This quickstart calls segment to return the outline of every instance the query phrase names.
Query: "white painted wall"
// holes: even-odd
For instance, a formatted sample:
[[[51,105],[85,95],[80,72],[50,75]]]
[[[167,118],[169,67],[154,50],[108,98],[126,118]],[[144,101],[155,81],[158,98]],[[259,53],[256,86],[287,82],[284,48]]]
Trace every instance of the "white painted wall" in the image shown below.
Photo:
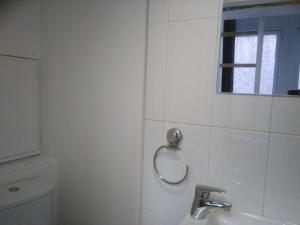
[[[60,205],[59,205],[60,221],[62,225],[139,225],[142,159],[144,72],[146,29],[146,0],[103,0],[97,1],[45,0],[42,4],[42,37],[41,94],[41,111],[42,153],[58,158],[59,166]]]
[[[226,189],[228,193],[212,197],[233,203],[233,210],[245,212],[300,224],[300,199],[299,195],[300,183],[300,117],[300,98],[286,97],[275,97],[221,94],[216,94],[218,44],[221,16],[221,1],[217,0],[150,0],[147,81],[146,120],[144,146],[143,213],[142,225],[178,225],[183,217],[189,213],[193,199],[195,184],[205,184]],[[171,186],[161,182],[154,171],[152,161],[154,153],[159,146],[166,143],[166,133],[171,126],[181,128],[184,136],[180,151],[175,153],[167,151],[159,156],[161,173],[170,179],[175,180],[182,177],[185,171],[185,164],[190,165],[190,175],[188,181],[179,186]],[[289,207],[282,207],[282,202],[289,202]]]
[[[1,0],[0,3],[0,54],[4,54],[39,59],[40,57],[41,40],[40,39],[40,0]]]

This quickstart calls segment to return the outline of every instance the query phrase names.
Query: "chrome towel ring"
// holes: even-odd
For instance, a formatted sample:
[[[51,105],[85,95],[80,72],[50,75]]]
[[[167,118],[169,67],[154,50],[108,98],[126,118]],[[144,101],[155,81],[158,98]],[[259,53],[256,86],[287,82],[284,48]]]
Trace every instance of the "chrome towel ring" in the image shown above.
[[[154,170],[161,180],[168,184],[175,185],[182,183],[188,176],[189,171],[189,167],[190,166],[186,165],[186,170],[185,174],[183,178],[177,181],[171,181],[165,178],[159,171],[157,167],[156,162],[157,159],[159,154],[158,153],[164,148],[166,148],[173,151],[180,150],[179,146],[182,142],[183,138],[182,132],[178,129],[176,128],[172,128],[168,131],[167,135],[167,139],[169,143],[169,145],[163,145],[159,147],[156,151],[154,155],[153,162]]]

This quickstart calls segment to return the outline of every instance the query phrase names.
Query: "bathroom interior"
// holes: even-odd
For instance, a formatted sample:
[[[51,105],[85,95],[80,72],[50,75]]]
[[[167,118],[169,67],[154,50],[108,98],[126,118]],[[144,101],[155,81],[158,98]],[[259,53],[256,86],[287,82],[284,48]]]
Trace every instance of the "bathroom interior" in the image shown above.
[[[293,0],[0,0],[0,225],[292,225],[300,225],[300,2]]]

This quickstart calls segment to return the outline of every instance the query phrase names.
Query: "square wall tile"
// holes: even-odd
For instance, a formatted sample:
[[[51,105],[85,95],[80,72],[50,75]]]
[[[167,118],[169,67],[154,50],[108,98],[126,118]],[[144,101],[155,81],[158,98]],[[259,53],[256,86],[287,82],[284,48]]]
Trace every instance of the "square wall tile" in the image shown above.
[[[159,222],[159,214],[146,209],[143,209],[142,212],[142,225],[160,225]]]
[[[175,186],[162,183],[160,196],[160,209],[162,214],[169,216],[178,220],[182,220],[187,213],[189,213],[194,195],[194,189],[196,184],[206,184],[207,182],[208,169],[209,137],[209,128],[197,125],[188,125],[176,123],[165,123],[164,133],[166,134],[169,129],[174,127],[180,129],[183,134],[183,142],[180,146],[182,150],[176,151],[165,150],[161,156],[163,159],[163,169],[162,173],[170,180],[180,180],[184,175],[186,170],[185,166],[188,165],[190,169],[188,179],[183,183]]]
[[[160,225],[179,225],[181,221],[182,220],[180,220],[170,217],[162,215],[160,215]]]
[[[264,191],[265,176],[267,164],[268,142],[268,133],[251,132],[238,130],[216,128],[212,128],[210,161],[209,178],[209,185],[218,187],[227,190],[227,194],[220,194],[219,197],[232,204],[234,210],[252,213],[258,215],[262,214]]]
[[[149,25],[149,29],[148,52],[147,72],[146,105],[146,119],[161,120],[163,119],[164,98],[165,92],[165,83],[166,71],[167,37],[167,29],[168,25],[164,23],[160,24],[155,24]]]
[[[294,97],[274,97],[273,100],[272,116],[271,129],[272,132],[278,132],[283,133],[300,135],[300,98]]]
[[[269,161],[267,177],[267,182],[265,200],[264,215],[273,218],[298,224],[300,224],[300,148],[300,136],[296,136],[276,134],[271,134],[270,147]],[[283,205],[287,203],[287,206]]]
[[[169,17],[171,21],[178,20],[196,19],[208,17],[217,17],[219,12],[219,8],[220,0],[170,0],[170,8]]]
[[[204,19],[197,21],[190,21],[170,23],[169,28],[169,34],[168,55],[167,64],[166,95],[165,118],[168,121],[182,122],[205,125],[209,124],[211,111],[212,76],[215,64],[215,53],[217,36],[217,19]]]
[[[150,0],[149,3],[149,21],[150,25],[152,23],[167,22],[168,20],[168,14],[169,8],[168,10],[169,4],[169,0]]]
[[[264,96],[237,95],[234,94],[215,94],[213,100],[212,125],[214,126],[230,128],[244,129],[256,131],[261,131],[268,132],[270,127],[271,113],[272,97]]]
[[[149,209],[153,211],[159,211],[159,202],[160,186],[161,184],[159,179],[155,173],[153,167],[152,161],[154,154],[156,150],[162,143],[162,136],[163,126],[162,122],[150,121],[146,120],[145,128],[144,147],[144,159],[143,163],[144,167],[143,176],[143,209]],[[162,161],[158,161],[159,167],[162,168]]]

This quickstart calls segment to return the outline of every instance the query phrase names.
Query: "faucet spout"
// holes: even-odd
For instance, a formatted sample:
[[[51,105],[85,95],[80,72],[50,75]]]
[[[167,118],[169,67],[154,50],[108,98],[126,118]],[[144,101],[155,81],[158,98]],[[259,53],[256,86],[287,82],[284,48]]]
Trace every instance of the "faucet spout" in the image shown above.
[[[197,219],[204,219],[208,212],[210,208],[219,208],[223,209],[227,211],[231,209],[232,205],[233,204],[222,202],[213,201],[209,200],[210,194],[212,192],[226,193],[225,192],[225,190],[213,187],[198,185],[197,184],[195,191],[195,195],[190,214],[192,218]]]
[[[221,208],[225,210],[230,210],[232,206],[232,204],[224,202],[210,201],[206,201],[208,202],[204,202],[203,205],[204,207],[213,208]]]

